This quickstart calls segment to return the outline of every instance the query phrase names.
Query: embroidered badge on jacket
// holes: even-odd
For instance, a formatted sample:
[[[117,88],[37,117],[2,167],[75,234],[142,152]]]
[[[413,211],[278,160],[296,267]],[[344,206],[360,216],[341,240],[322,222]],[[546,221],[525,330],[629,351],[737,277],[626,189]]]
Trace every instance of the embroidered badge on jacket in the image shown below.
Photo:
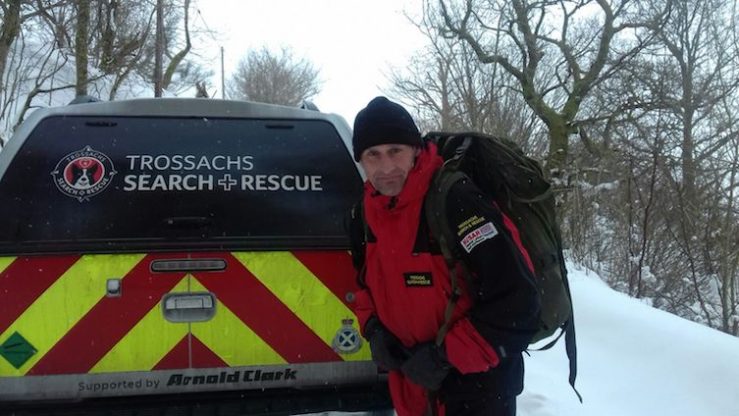
[[[463,237],[460,243],[467,253],[469,253],[478,245],[484,241],[492,238],[496,236],[498,232],[492,222],[488,222],[475,229]]]
[[[428,272],[411,272],[409,273],[404,273],[405,283],[407,287],[429,287],[433,285],[432,280],[432,274]]]

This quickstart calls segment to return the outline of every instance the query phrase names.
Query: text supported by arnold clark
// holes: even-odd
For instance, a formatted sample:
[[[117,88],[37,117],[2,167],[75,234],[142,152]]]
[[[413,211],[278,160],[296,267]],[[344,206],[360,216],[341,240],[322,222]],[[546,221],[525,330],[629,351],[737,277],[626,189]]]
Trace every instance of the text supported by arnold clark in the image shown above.
[[[283,370],[274,371],[252,370],[243,371],[237,370],[230,372],[223,371],[217,374],[203,375],[194,375],[174,374],[170,375],[166,387],[176,386],[237,383],[242,382],[278,381],[297,380],[297,370],[287,368]],[[138,379],[138,380],[99,382],[82,382],[78,383],[78,391],[100,392],[120,390],[143,389],[157,389],[160,385],[160,381],[155,379]]]

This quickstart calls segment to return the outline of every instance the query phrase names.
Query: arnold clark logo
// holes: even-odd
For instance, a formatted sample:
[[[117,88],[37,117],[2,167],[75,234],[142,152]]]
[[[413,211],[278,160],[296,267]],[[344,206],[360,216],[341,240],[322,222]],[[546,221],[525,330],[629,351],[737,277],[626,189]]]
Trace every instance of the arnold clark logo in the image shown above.
[[[174,386],[180,386],[210,384],[222,384],[276,381],[297,380],[297,370],[287,368],[279,371],[248,370],[245,371],[237,370],[230,372],[223,371],[207,375],[197,375],[191,376],[178,373],[170,375],[166,385],[167,387]]]
[[[58,189],[66,195],[75,198],[81,202],[86,201],[103,191],[110,183],[113,177],[117,173],[110,158],[102,152],[93,149],[88,145],[82,149],[68,154],[58,162],[51,174]]]

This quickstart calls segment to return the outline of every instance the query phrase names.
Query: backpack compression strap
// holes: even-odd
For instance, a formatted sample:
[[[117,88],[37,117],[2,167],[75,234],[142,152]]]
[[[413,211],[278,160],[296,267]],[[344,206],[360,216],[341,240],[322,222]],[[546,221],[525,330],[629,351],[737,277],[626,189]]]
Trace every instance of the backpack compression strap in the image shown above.
[[[565,335],[565,346],[566,352],[569,362],[569,382],[581,404],[583,401],[582,396],[576,388],[575,384],[577,373],[577,353],[575,333],[574,313],[572,303],[570,301],[570,316],[563,328]],[[567,295],[571,301],[572,299],[565,264],[563,259],[559,265],[562,268],[563,280]]]

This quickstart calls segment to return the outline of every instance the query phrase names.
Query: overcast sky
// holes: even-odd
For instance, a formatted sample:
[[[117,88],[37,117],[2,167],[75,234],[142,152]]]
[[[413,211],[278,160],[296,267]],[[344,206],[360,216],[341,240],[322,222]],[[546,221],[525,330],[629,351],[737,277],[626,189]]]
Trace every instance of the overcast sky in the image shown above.
[[[295,56],[309,58],[320,70],[323,83],[322,92],[313,100],[321,111],[340,114],[351,124],[356,113],[372,98],[383,93],[389,84],[385,75],[391,67],[403,67],[407,65],[409,56],[423,45],[423,37],[404,15],[420,16],[421,0],[200,0],[197,5],[201,15],[195,15],[195,23],[202,28],[203,22],[215,33],[215,39],[205,36],[200,39],[208,46],[199,48],[205,60],[212,63],[212,69],[216,74],[213,81],[220,97],[220,65],[219,48],[223,45],[225,52],[225,71],[227,80],[241,57],[250,49],[265,46],[276,50],[283,46],[291,47]]]

